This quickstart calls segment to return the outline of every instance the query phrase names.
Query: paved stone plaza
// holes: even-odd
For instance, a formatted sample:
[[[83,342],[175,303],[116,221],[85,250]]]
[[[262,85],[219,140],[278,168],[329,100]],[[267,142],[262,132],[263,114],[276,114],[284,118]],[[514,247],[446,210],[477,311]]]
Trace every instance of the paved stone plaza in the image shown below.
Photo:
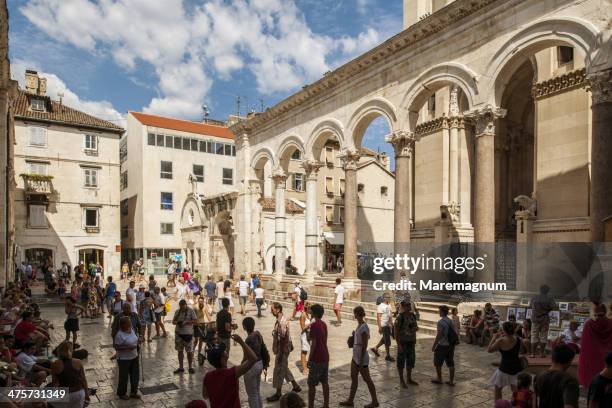
[[[144,378],[141,382],[144,392],[143,400],[119,401],[115,393],[117,372],[116,363],[108,358],[114,353],[111,347],[110,324],[107,318],[82,319],[79,343],[91,353],[85,364],[86,372],[90,387],[98,388],[97,395],[93,397],[91,407],[126,407],[150,404],[155,407],[181,407],[190,400],[201,398],[201,386],[203,375],[210,366],[198,367],[195,374],[174,375],[173,370],[177,368],[177,358],[174,349],[174,329],[169,323],[169,338],[156,340],[143,346]],[[500,358],[497,354],[490,355],[482,348],[461,344],[455,354],[457,371],[455,387],[435,385],[429,381],[433,374],[431,346],[433,339],[429,336],[421,336],[417,345],[417,363],[413,377],[421,384],[407,389],[400,389],[395,363],[386,363],[383,357],[378,358],[371,356],[370,364],[372,376],[376,385],[381,407],[493,407],[492,391],[486,384],[494,369],[491,364]],[[349,367],[351,352],[346,345],[346,340],[353,328],[354,322],[346,320],[340,328],[330,324],[326,315],[329,330],[331,407],[347,397],[350,384]],[[293,341],[296,348],[290,357],[292,371],[303,389],[302,396],[306,401],[307,393],[306,379],[299,371],[299,324],[296,320],[291,325]],[[52,321],[56,328],[53,333],[53,345],[63,339],[63,308],[57,304],[43,307],[43,315]],[[257,320],[256,326],[262,333],[271,352],[270,337],[274,320],[268,310],[261,319]],[[355,402],[358,408],[369,402],[366,384],[361,381]],[[262,383],[262,394],[265,398],[274,392],[271,386],[271,366],[266,383]],[[232,363],[239,362],[242,355],[239,347],[232,347],[230,359]],[[241,380],[241,400],[246,407],[247,398]],[[373,333],[372,342],[378,342],[378,335]],[[255,315],[252,305],[247,315]],[[149,389],[165,385],[169,388]],[[322,395],[319,387],[318,391],[319,403]],[[290,391],[290,385],[286,385],[284,391]],[[237,315],[239,327],[242,317]],[[265,406],[279,406],[276,402]],[[238,334],[245,333],[239,328]],[[391,354],[396,353],[394,346]]]

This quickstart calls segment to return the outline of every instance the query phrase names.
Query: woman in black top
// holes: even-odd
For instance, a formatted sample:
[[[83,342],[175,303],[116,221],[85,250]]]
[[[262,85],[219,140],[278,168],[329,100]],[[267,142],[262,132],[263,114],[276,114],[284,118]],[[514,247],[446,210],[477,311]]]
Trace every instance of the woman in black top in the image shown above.
[[[51,371],[54,387],[64,387],[68,388],[69,398],[66,402],[61,404],[57,403],[53,403],[54,407],[64,406],[68,407],[83,408],[87,400],[89,402],[88,387],[83,366],[80,360],[72,358],[73,347],[71,342],[65,341],[58,346],[57,350],[58,360],[54,361],[51,366]]]
[[[519,355],[521,348],[521,340],[515,335],[516,327],[515,322],[507,321],[502,326],[502,330],[494,334],[488,347],[488,352],[491,353],[498,351],[501,353],[501,363],[492,376],[490,380],[490,384],[495,386],[494,399],[496,401],[502,398],[502,389],[506,386],[510,386],[512,391],[516,391],[517,377],[522,370],[522,363]]]

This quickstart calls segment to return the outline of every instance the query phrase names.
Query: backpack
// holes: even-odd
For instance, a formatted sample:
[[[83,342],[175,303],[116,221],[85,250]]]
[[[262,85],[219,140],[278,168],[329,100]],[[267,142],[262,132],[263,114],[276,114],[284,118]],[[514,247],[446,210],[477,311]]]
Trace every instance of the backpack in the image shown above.
[[[260,338],[261,344],[260,355],[261,353],[261,358],[264,370],[268,368],[269,367],[271,358],[268,350],[263,338],[259,332],[258,333]]]
[[[384,300],[383,296],[380,296],[376,298],[376,306],[377,306],[383,303],[384,301]]]
[[[300,287],[300,292],[299,299],[302,301],[306,301],[308,299],[308,295],[304,288]]]
[[[453,325],[448,323],[445,320],[445,323],[448,327],[447,337],[450,346],[454,346],[458,344],[459,344],[459,338],[453,327]]]

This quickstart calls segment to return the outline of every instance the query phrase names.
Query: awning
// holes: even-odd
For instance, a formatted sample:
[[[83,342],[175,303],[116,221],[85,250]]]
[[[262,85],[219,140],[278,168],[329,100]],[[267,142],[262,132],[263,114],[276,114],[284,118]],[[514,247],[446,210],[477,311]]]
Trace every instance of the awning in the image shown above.
[[[325,239],[329,244],[334,245],[344,245],[344,233],[342,232],[334,232],[331,231],[327,232],[323,232],[323,235]]]

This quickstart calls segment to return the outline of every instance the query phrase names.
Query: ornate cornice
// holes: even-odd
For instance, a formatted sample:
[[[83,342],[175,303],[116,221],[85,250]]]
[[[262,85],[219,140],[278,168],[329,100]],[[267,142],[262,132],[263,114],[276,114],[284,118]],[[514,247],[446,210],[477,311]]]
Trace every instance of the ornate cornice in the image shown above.
[[[576,70],[533,85],[532,90],[532,95],[536,100],[579,87],[586,85],[586,68],[581,68],[583,69]]]
[[[499,108],[488,105],[484,107],[467,112],[463,115],[475,126],[475,137],[486,136],[495,136],[495,124],[496,120],[505,117],[507,112],[506,109]]]
[[[440,117],[417,125],[415,129],[415,134],[420,136],[432,133],[448,127],[448,118],[444,117]]]
[[[316,96],[329,91],[350,78],[375,66],[379,62],[387,60],[391,55],[396,54],[437,33],[451,27],[456,23],[494,3],[505,3],[500,0],[457,0],[399,33],[378,46],[336,69],[326,74],[319,80],[309,85],[305,85],[301,90],[263,112],[254,115],[233,125],[231,129],[234,134],[239,134],[245,130],[250,131],[286,113],[295,107]]]
[[[420,135],[414,134],[416,133],[401,130],[397,130],[385,137],[385,141],[389,143],[393,146],[395,153],[396,158],[399,157],[411,157],[414,150],[415,143],[420,139]]]
[[[355,149],[351,148],[345,148],[338,156],[342,161],[345,170],[356,170],[357,166],[360,156],[359,152]]]
[[[609,102],[612,102],[612,69],[592,73],[587,76],[587,80],[588,84],[587,88],[592,94],[592,101],[593,105]]]

